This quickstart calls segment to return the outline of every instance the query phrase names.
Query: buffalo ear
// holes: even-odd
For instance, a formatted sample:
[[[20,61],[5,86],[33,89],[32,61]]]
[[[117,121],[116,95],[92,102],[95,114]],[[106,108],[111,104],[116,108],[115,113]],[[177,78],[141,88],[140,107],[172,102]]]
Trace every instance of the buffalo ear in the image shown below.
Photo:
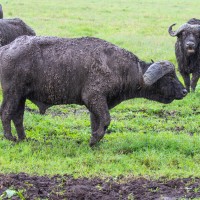
[[[146,72],[145,72],[143,76],[144,84],[146,86],[150,86],[162,77],[167,74],[173,71],[175,71],[175,68],[173,64],[168,61],[159,61],[161,62],[156,62],[149,66],[149,67]]]

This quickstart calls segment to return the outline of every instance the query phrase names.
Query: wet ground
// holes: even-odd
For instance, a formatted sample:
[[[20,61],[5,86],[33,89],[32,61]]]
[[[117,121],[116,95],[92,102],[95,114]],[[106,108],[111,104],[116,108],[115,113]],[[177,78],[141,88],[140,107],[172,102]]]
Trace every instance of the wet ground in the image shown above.
[[[192,199],[200,197],[200,178],[190,178],[169,180],[167,181],[163,179],[155,181],[144,179],[146,178],[132,179],[126,180],[122,179],[114,180],[112,178],[104,179],[104,180],[97,178],[91,179],[85,178],[75,179],[71,177],[66,175],[62,176],[58,175],[52,177],[44,176],[30,176],[21,172],[20,174],[12,174],[6,175],[0,174],[0,199],[6,199],[6,195],[11,191],[15,191],[16,193],[12,195],[12,199],[53,199],[58,200],[62,199],[73,200],[99,200],[97,199],[106,200],[121,200],[125,199],[129,200],[138,199],[144,200],[159,199],[167,200],[184,199]]]

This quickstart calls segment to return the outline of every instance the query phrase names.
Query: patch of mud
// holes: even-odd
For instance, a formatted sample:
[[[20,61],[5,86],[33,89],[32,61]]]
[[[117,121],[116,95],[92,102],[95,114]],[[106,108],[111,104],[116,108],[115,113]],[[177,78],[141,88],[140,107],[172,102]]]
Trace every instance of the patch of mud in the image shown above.
[[[191,178],[168,180],[169,181],[163,180],[154,181],[143,178],[125,180],[113,180],[112,178],[103,180],[99,178],[95,178],[91,179],[85,178],[75,179],[71,177],[66,175],[60,176],[61,175],[56,175],[52,177],[44,176],[30,176],[24,173],[18,174],[12,174],[6,175],[0,174],[0,198],[7,199],[5,196],[6,190],[10,189],[20,192],[12,197],[13,200],[22,198],[19,194],[24,198],[28,200],[39,199],[51,199],[58,200],[62,199],[75,200],[123,200],[127,199],[150,200],[172,200],[184,198],[189,199],[200,197],[200,178]]]

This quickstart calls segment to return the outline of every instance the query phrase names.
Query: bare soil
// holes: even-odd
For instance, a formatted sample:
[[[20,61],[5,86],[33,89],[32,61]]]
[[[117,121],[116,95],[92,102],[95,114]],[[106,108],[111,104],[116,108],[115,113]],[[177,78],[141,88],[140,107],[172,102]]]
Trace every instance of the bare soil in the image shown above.
[[[184,198],[189,199],[200,197],[200,178],[189,178],[169,180],[162,179],[158,180],[149,180],[144,178],[130,179],[129,180],[108,178],[107,179],[93,178],[94,179],[83,178],[75,179],[67,175],[56,175],[52,177],[44,176],[31,176],[24,173],[18,174],[7,174],[9,175],[0,174],[0,198],[6,199],[5,195],[5,191],[8,189],[19,191],[25,199],[51,199],[58,200],[62,199],[73,200],[119,200],[129,199],[130,200],[135,199],[148,200],[155,199],[172,200]],[[21,199],[23,198],[16,194],[11,199]]]

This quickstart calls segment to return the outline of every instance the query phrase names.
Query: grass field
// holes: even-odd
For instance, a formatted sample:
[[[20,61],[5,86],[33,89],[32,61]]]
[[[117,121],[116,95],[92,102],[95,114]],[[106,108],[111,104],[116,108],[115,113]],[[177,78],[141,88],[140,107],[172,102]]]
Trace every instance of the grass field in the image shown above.
[[[137,177],[142,176],[156,178],[164,176],[168,178],[179,177],[200,177],[200,105],[200,83],[195,93],[190,93],[182,101],[175,101],[169,105],[165,105],[143,99],[135,99],[124,102],[111,110],[112,121],[106,136],[95,148],[91,149],[88,144],[90,136],[90,124],[88,111],[83,107],[75,105],[57,106],[50,108],[44,116],[40,115],[36,106],[27,101],[27,106],[32,110],[25,112],[24,124],[27,136],[33,140],[18,143],[14,143],[3,139],[2,125],[0,125],[0,173],[21,172],[26,172],[30,174],[69,174],[75,177],[91,177],[98,176],[105,177],[109,176],[116,177],[122,176],[129,177]],[[32,27],[38,35],[47,35],[65,37],[71,37],[92,36],[102,38],[134,53],[142,59],[147,61],[154,60],[168,60],[177,65],[174,53],[175,38],[170,37],[167,31],[169,26],[176,22],[177,27],[192,17],[200,18],[198,1],[178,0],[128,0],[124,1],[118,0],[101,1],[93,0],[80,1],[58,0],[27,1],[19,0],[1,0],[6,18],[19,17]]]

